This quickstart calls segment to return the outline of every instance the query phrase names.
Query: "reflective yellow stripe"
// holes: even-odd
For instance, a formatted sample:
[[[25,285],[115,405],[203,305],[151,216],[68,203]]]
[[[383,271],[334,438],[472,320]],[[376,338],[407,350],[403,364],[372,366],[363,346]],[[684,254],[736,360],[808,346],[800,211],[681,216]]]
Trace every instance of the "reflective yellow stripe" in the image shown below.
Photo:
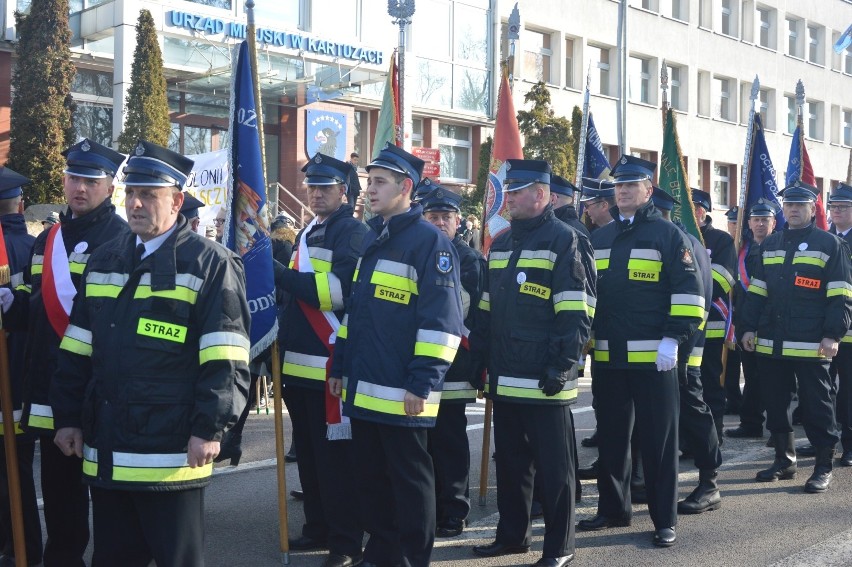
[[[337,339],[348,339],[348,314],[345,314],[342,321],[337,333]]]
[[[813,343],[793,341],[782,341],[782,356],[790,356],[804,358],[823,358],[818,354],[820,346],[820,343]]]
[[[322,273],[330,272],[332,267],[332,262],[316,258],[311,255],[310,261],[314,272],[324,272]]]
[[[31,261],[31,276],[39,275],[43,273],[43,265],[44,255],[33,255]]]
[[[417,294],[418,282],[418,276],[415,268],[407,264],[384,259],[380,259],[377,263],[371,277],[370,283],[412,293]]]
[[[594,253],[596,268],[598,270],[603,270],[608,269],[611,251],[611,249],[602,249],[600,250],[595,250]]]
[[[610,362],[610,356],[608,344],[608,340],[594,339],[594,350],[593,352],[594,360],[598,362]]]
[[[51,406],[32,403],[30,407],[30,412],[27,424],[30,427],[52,430],[54,429],[54,420]]]
[[[441,401],[469,398],[475,398],[477,394],[477,390],[471,387],[469,383],[465,382],[444,382]]]
[[[569,400],[577,398],[577,385],[576,381],[571,381],[567,382],[561,391],[553,396],[546,396],[541,390],[538,385],[539,379],[533,379],[502,376],[498,376],[497,382],[496,395],[510,397],[528,399],[551,400]]]
[[[198,292],[202,286],[203,280],[191,274],[176,274],[175,281],[176,287],[172,290],[152,290],[151,285],[151,273],[145,273],[140,278],[139,283],[134,293],[134,299],[145,299],[151,297],[160,297],[179,300],[194,304],[196,303]]]
[[[393,415],[405,416],[404,399],[407,390],[359,381],[356,390],[353,402],[354,406],[381,413]],[[417,416],[407,416],[414,418],[431,418],[437,416],[442,392],[431,392],[425,403],[424,412]]]
[[[705,302],[704,297],[698,295],[688,294],[672,294],[671,299],[670,316],[695,317],[703,320],[704,314]]]
[[[478,308],[484,311],[490,311],[490,295],[488,291],[483,292],[479,303]]]
[[[127,482],[162,483],[183,482],[202,479],[212,476],[213,463],[193,468],[188,466],[186,453],[174,454],[144,454],[117,452],[113,452],[112,480]],[[84,445],[84,455],[83,472],[88,476],[98,476],[98,455],[97,450]]]
[[[754,278],[752,278],[748,290],[748,292],[757,294],[764,297],[768,297],[768,294],[765,281]]]
[[[314,380],[323,381],[326,379],[326,367],[328,361],[328,357],[310,355],[288,351],[284,352],[284,361],[282,367],[282,373],[288,375]]]
[[[414,356],[428,356],[441,359],[449,363],[454,360],[461,338],[457,336],[439,331],[422,329],[418,329],[416,337],[414,352]]]
[[[782,250],[775,251],[764,251],[762,255],[763,265],[772,265],[783,264],[785,260],[786,256],[786,251]]]
[[[636,341],[627,341],[627,352],[628,363],[655,363],[660,340],[638,340]]]
[[[488,265],[489,269],[501,269],[507,267],[510,258],[512,253],[511,251],[492,251],[489,255],[488,261]]]
[[[587,294],[583,291],[568,291],[558,293],[553,296],[554,308],[556,314],[562,311],[581,311],[588,313],[589,306],[587,300]]]
[[[694,347],[690,353],[687,362],[687,366],[697,368],[701,366],[702,359],[703,355],[703,347]]]
[[[827,262],[830,258],[829,254],[817,251],[799,250],[794,253],[792,264],[804,264],[817,266],[823,268],[825,267]]]
[[[763,339],[756,336],[755,347],[756,352],[763,354],[772,354],[774,347],[774,341],[769,339]]]
[[[706,325],[706,339],[724,338],[725,334],[726,321],[709,321]]]
[[[840,281],[830,281],[826,287],[826,296],[829,297],[839,296],[852,297],[852,285],[846,282]]]
[[[662,262],[654,260],[634,259],[632,257],[628,262],[628,270],[637,270],[651,272],[660,272],[662,267]]]
[[[69,325],[66,330],[60,345],[61,349],[83,356],[91,356],[92,352],[92,332],[74,325]]]
[[[552,270],[558,257],[556,253],[550,250],[521,250],[517,264],[517,268],[535,268],[548,270]]]
[[[21,409],[13,410],[14,430],[16,435],[21,434],[24,432],[21,426],[20,421],[23,413]],[[0,419],[0,436],[5,435],[5,430],[4,425]]]
[[[91,272],[87,275],[86,284],[86,297],[102,297],[117,298],[121,290],[127,282],[129,278],[128,274]]]
[[[841,340],[842,343],[852,343],[852,330],[848,330],[845,335]]]
[[[728,279],[726,276],[728,273],[723,267],[715,264],[712,273],[713,280],[720,286],[725,293],[729,293],[732,287],[733,281]],[[724,273],[723,273],[718,270],[724,270]]]
[[[249,357],[250,344],[248,338],[240,334],[231,332],[214,332],[203,335],[200,339],[199,344],[200,348],[199,353],[200,364],[217,360],[225,360],[240,361],[248,363]]]
[[[319,309],[322,311],[330,311],[332,308],[332,303],[331,292],[328,279],[328,274],[324,273],[315,273],[315,280],[317,293],[319,304]]]

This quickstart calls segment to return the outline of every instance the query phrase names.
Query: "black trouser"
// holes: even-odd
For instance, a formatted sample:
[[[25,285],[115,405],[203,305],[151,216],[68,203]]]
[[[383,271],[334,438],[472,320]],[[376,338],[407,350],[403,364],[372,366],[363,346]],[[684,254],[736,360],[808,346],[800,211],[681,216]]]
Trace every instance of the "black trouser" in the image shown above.
[[[70,567],[85,566],[83,558],[89,539],[89,489],[82,481],[82,459],[65,456],[55,444],[53,434],[40,436],[41,482],[47,538],[43,556],[44,567]]]
[[[737,348],[728,351],[726,367],[725,368],[725,393],[728,404],[736,408],[740,408],[742,401],[742,393],[740,387],[741,350]]]
[[[436,492],[436,515],[440,522],[451,519],[466,519],[470,510],[469,487],[470,454],[467,432],[466,403],[441,402],[437,417],[435,427],[428,430],[428,447],[434,463]]]
[[[656,529],[674,527],[677,522],[678,470],[678,423],[680,403],[676,370],[664,372],[640,369],[613,369],[597,365],[594,380],[598,381],[598,432],[599,444],[598,479],[599,500],[598,513],[609,518],[630,518],[632,513],[630,495],[630,442],[635,418],[643,459],[643,469],[648,498],[649,513]]]
[[[158,567],[202,567],[204,563],[204,488],[165,492],[113,490],[91,487],[93,515],[94,547],[92,567],[147,567],[152,559]]]
[[[26,557],[29,564],[39,563],[42,558],[42,533],[34,482],[33,467],[35,443],[35,438],[28,435],[17,435],[16,440],[16,449],[20,487],[20,495],[22,507]],[[0,468],[0,552],[11,557],[15,555],[12,527],[11,506],[9,497],[6,455],[4,439],[0,436]]]
[[[836,402],[837,418],[841,436],[841,441],[844,452],[852,449],[852,343],[841,343],[837,355],[833,360],[838,376],[838,386]]]
[[[743,395],[740,407],[740,424],[744,428],[762,432],[763,428],[765,404],[762,400],[761,385],[762,380],[758,365],[758,355],[754,352],[740,351],[744,380]]]
[[[793,432],[791,405],[792,398],[798,378],[798,390],[799,406],[802,410],[802,424],[808,439],[814,447],[834,447],[840,438],[835,418],[835,409],[833,401],[834,386],[828,374],[829,360],[803,360],[774,358],[766,356],[758,356],[758,368],[763,378],[761,382],[761,392],[767,411],[767,427],[774,434]]]
[[[703,399],[703,391],[700,371],[700,367],[690,366],[682,366],[678,368],[679,380],[680,411],[679,426],[679,432],[683,436],[686,446],[692,451],[695,465],[700,470],[715,470],[721,465],[722,460],[717,433],[711,411]]]
[[[496,541],[508,545],[529,545],[531,541],[530,509],[532,498],[534,472],[540,484],[542,506],[545,525],[543,557],[552,558],[573,554],[575,546],[574,497],[575,492],[574,431],[569,406],[552,404],[534,404],[494,401],[494,435],[496,451],[497,504],[500,516],[497,528]]]
[[[353,441],[357,457],[355,463],[365,531],[371,534],[364,550],[364,561],[383,565],[405,564],[411,567],[429,566],[436,530],[435,496],[433,463],[427,449],[427,429],[382,424],[352,418]]]
[[[363,534],[360,524],[355,482],[350,473],[354,460],[352,440],[329,441],[326,437],[327,430],[324,392],[289,384],[283,391],[292,423],[294,440],[299,448],[297,464],[304,498],[305,523],[302,534],[316,540],[327,540],[329,551],[336,554],[353,556],[360,554]]]
[[[709,407],[713,416],[717,432],[721,432],[724,422],[725,402],[725,390],[720,381],[723,370],[722,359],[722,350],[724,346],[724,341],[720,339],[714,339],[705,341],[701,366],[701,372],[704,400]]]

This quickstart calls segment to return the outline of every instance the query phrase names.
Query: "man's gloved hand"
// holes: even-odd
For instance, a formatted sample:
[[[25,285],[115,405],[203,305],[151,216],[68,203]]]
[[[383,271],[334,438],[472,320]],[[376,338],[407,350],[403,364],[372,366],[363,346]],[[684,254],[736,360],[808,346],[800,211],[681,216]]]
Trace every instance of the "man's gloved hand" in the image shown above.
[[[665,336],[660,342],[658,349],[656,361],[656,367],[658,371],[668,371],[674,369],[677,363],[677,356],[678,344],[676,340]]]
[[[487,378],[487,372],[485,366],[478,366],[473,372],[470,377],[468,381],[471,386],[475,389],[479,391],[484,390],[484,386]]]
[[[2,306],[2,312],[5,313],[9,310],[12,305],[14,300],[14,296],[11,290],[8,288],[2,287],[4,288],[0,288],[0,306]]]
[[[570,369],[560,370],[553,368],[547,368],[545,377],[540,380],[538,386],[546,396],[551,397],[561,392],[570,375]]]

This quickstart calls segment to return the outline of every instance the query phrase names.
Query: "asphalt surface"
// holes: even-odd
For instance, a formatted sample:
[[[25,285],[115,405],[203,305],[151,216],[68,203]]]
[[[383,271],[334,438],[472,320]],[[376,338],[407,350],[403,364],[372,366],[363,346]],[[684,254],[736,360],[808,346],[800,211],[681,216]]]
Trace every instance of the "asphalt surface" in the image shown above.
[[[651,546],[653,528],[645,505],[635,505],[632,526],[596,532],[577,532],[575,566],[650,566],[671,565],[719,567],[730,566],[852,566],[852,468],[836,468],[831,490],[821,495],[805,494],[802,488],[813,467],[813,458],[800,458],[797,479],[768,484],[754,482],[754,473],[771,463],[773,450],[765,447],[765,439],[726,440],[722,448],[724,461],[719,473],[724,505],[720,510],[694,516],[682,516],[677,527],[677,545],[664,550]],[[280,549],[273,413],[252,413],[245,428],[243,457],[239,466],[217,465],[212,484],[206,491],[206,562],[208,566],[272,566],[285,564]],[[478,504],[484,411],[484,402],[468,406],[468,432],[471,444],[471,510],[468,529],[458,538],[437,540],[432,558],[435,565],[482,566],[530,565],[540,558],[544,528],[542,520],[534,522],[532,550],[528,554],[489,559],[476,558],[471,547],[493,541],[498,519],[493,461],[489,461],[486,505]],[[588,380],[584,380],[574,410],[577,442],[592,433],[595,423]],[[301,503],[289,497],[289,490],[300,487],[295,463],[285,466],[289,535],[298,537],[304,520]],[[594,481],[583,481],[583,500],[577,507],[577,520],[593,516],[596,510],[597,494]],[[680,461],[680,495],[684,498],[697,484],[697,473],[691,461]],[[322,565],[324,552],[290,552],[289,565],[310,567]],[[578,447],[582,466],[596,457],[596,449]],[[284,414],[285,443],[289,446],[290,431],[289,418]],[[737,426],[738,416],[726,416],[726,427]],[[803,430],[796,428],[798,442],[805,442]]]

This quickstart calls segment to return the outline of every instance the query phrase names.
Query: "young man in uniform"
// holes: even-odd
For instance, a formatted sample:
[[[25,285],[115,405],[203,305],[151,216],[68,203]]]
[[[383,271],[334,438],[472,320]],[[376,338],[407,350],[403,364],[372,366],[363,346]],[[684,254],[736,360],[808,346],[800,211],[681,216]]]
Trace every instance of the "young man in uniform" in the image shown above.
[[[436,228],[423,219],[421,206],[411,203],[414,188],[420,182],[424,161],[390,144],[367,166],[368,186],[366,192],[373,214],[352,284],[346,314],[337,335],[329,384],[332,393],[344,397],[343,415],[350,417],[356,458],[355,467],[365,531],[371,534],[364,551],[364,566],[406,564],[419,567],[429,565],[436,529],[434,465],[427,449],[427,429],[435,426],[444,378],[461,341],[463,320],[460,296],[459,261],[451,242]]]
[[[125,168],[125,208],[132,233],[107,243],[92,254],[83,274],[84,285],[76,298],[70,322],[60,346],[59,368],[49,391],[57,429],[55,443],[65,455],[83,458],[83,474],[92,494],[94,543],[93,565],[147,566],[152,559],[159,565],[203,566],[204,488],[210,481],[223,430],[235,423],[244,406],[250,378],[248,370],[250,317],[241,258],[190,230],[188,222],[179,212],[184,196],[181,189],[192,169],[192,160],[149,142],[139,141]]]

